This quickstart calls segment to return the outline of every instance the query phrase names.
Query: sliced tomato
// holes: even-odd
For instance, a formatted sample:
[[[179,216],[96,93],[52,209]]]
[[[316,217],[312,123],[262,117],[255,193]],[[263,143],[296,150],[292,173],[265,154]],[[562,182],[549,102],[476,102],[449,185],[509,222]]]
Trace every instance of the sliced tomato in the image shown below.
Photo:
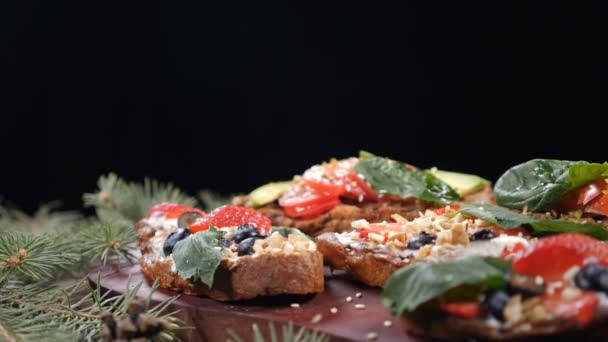
[[[286,215],[290,217],[306,218],[310,218],[330,210],[332,209],[341,203],[337,196],[330,195],[325,193],[320,193],[307,185],[298,184],[294,186],[282,195],[282,196],[279,200],[279,205],[283,208]]]
[[[595,292],[589,291],[582,292],[580,295],[574,298],[564,299],[562,295],[563,290],[557,290],[551,295],[547,295],[543,296],[543,305],[551,312],[557,316],[564,318],[575,319],[579,325],[584,326],[590,324],[593,320],[599,301],[599,300]]]
[[[249,208],[229,205],[225,205],[214,210],[206,216],[202,217],[196,222],[189,227],[190,231],[194,233],[207,230],[212,226],[220,228],[234,226],[239,226],[246,224],[253,226],[259,231],[263,233],[270,232],[272,224],[270,219],[259,213]]]
[[[608,190],[603,190],[600,195],[596,197],[591,201],[589,202],[587,208],[584,210],[589,213],[599,215],[608,216],[608,194],[605,192]]]
[[[369,228],[364,228],[359,231],[360,237],[364,239],[369,239],[369,233],[373,233],[384,236],[384,240],[386,241],[388,240],[388,236],[390,232],[395,232],[400,233],[405,231],[402,225],[398,223],[372,223]]]
[[[561,200],[557,207],[558,210],[564,212],[582,210],[587,213],[598,215],[608,216],[608,184],[605,178],[594,182],[568,194]]]
[[[366,201],[374,201],[378,199],[378,196],[375,190],[365,181],[361,175],[360,175],[353,169],[345,179],[346,180],[345,191],[344,196],[347,197],[357,199],[361,202]]]
[[[531,246],[525,251],[519,255],[513,263],[513,269],[515,272],[531,276],[540,276],[544,278],[546,282],[552,282],[562,280],[565,272],[574,266],[582,266],[587,259],[594,258],[599,264],[608,265],[608,245],[603,242],[582,234],[574,233],[565,233],[540,239],[536,244]]]
[[[194,211],[199,213],[203,216],[207,215],[201,209],[195,208],[189,206],[176,204],[167,202],[162,203],[158,204],[151,208],[148,213],[147,218],[151,217],[156,213],[165,213],[166,218],[170,219],[178,217],[184,213],[190,211]]]
[[[441,310],[451,315],[462,318],[467,319],[475,318],[480,316],[481,312],[481,308],[480,303],[476,302],[454,302],[441,305]]]
[[[454,204],[456,205],[451,205],[441,208],[435,210],[434,212],[438,215],[443,215],[447,213],[456,211],[460,209],[461,207],[460,205]]]

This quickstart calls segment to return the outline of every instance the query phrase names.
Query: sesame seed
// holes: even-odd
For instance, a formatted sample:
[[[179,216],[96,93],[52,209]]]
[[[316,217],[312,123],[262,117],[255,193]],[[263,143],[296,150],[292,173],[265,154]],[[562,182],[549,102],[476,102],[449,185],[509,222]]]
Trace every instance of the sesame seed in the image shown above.
[[[368,340],[377,340],[378,338],[378,333],[374,332],[369,332],[366,337],[367,337]]]
[[[290,306],[293,308],[299,308],[300,306],[300,304],[296,303],[292,303]]]
[[[322,317],[323,317],[321,313],[318,313],[312,317],[311,322],[313,324],[319,323],[322,319]]]
[[[330,311],[332,314],[336,314],[338,311],[338,309],[336,307],[332,307],[331,309],[330,307]]]
[[[355,297],[360,298],[362,297],[362,293],[361,292],[357,292],[355,295]]]
[[[366,308],[365,304],[355,304],[355,308],[358,310],[362,310]]]
[[[350,296],[349,295],[346,299],[346,302],[352,302],[353,298]]]
[[[385,320],[383,323],[384,326],[387,327],[391,327],[392,325],[392,321],[388,320]]]

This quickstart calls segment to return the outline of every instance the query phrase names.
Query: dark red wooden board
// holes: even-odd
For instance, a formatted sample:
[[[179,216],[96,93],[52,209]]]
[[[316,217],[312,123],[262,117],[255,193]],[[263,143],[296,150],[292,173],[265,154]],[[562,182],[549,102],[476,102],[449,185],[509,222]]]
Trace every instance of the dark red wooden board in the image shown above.
[[[298,327],[302,326],[317,330],[331,337],[333,341],[367,341],[367,333],[374,332],[378,334],[378,341],[401,341],[412,342],[420,340],[407,335],[402,329],[397,318],[393,317],[379,301],[380,289],[363,286],[354,282],[344,274],[326,270],[326,291],[318,295],[302,296],[270,297],[241,302],[223,303],[202,297],[182,295],[176,300],[171,309],[183,311],[178,316],[193,328],[183,336],[187,341],[225,341],[228,336],[226,331],[231,328],[248,342],[252,334],[251,325],[256,322],[267,334],[268,322],[274,322],[275,327],[279,327],[291,321]],[[120,294],[126,288],[129,277],[132,285],[143,282],[139,295],[144,297],[149,294],[152,283],[146,279],[141,272],[139,265],[127,265],[118,269],[112,266],[96,270],[88,276],[95,283],[101,274],[101,287]],[[179,293],[166,290],[160,290],[151,297],[157,303]],[[311,322],[312,318],[319,313],[323,316],[318,323]],[[359,310],[355,308],[355,304],[365,304],[365,309]],[[388,320],[392,322],[392,326],[386,328],[383,323]],[[333,306],[339,311],[334,315],[330,311]],[[290,307],[292,303],[300,304],[299,308]],[[352,303],[345,302],[348,296],[352,297]],[[355,297],[358,292],[363,295],[359,298]]]

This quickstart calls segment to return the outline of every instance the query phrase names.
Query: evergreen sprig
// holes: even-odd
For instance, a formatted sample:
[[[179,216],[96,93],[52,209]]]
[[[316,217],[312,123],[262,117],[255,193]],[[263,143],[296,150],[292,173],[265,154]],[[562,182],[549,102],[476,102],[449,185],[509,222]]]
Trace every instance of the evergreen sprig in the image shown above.
[[[137,240],[137,234],[132,226],[123,222],[99,222],[91,225],[79,233],[76,239],[78,243],[77,248],[81,249],[83,253],[91,262],[100,261],[102,265],[106,265],[107,261],[113,258],[118,260],[117,265],[120,265],[120,261],[132,261],[134,257],[133,253],[134,247],[133,243]]]
[[[277,330],[272,322],[268,324],[269,336],[270,334],[269,342],[329,342],[329,337],[316,331],[307,329],[303,327],[296,331],[292,321],[287,324],[282,326],[280,330],[280,336],[277,332]],[[255,342],[266,342],[267,340],[257,324],[252,324],[253,340]],[[230,329],[228,332],[229,337],[227,342],[244,342],[243,338]]]
[[[59,207],[59,202],[51,202],[40,206],[32,216],[18,209],[5,206],[0,206],[0,231],[5,231],[10,230],[14,231],[38,233],[54,231],[58,229],[64,229],[79,223],[83,219],[79,212],[71,211],[59,211],[55,210]]]
[[[141,284],[133,286],[129,281],[123,295],[113,296],[108,292],[102,292],[99,286],[91,287],[88,281],[84,279],[66,288],[57,288],[42,287],[37,284],[32,284],[20,287],[7,287],[0,289],[0,341],[31,341],[35,340],[56,341],[85,340],[94,341],[102,340],[101,331],[107,318],[118,319],[129,315],[129,307],[133,305]],[[176,339],[175,334],[182,323],[175,317],[175,313],[163,314],[175,299],[171,298],[155,306],[150,306],[150,297],[158,287],[154,286],[141,309],[149,319],[155,319],[166,328],[150,336],[152,340],[169,341]]]
[[[197,201],[180,190],[171,183],[161,183],[153,179],[145,178],[143,183],[129,182],[121,178],[113,173],[111,173],[106,176],[101,176],[98,181],[98,191],[94,193],[88,193],[83,195],[83,200],[86,207],[95,207],[97,215],[100,219],[110,221],[123,220],[133,224],[145,216],[150,208],[156,204],[163,202],[171,202],[189,205],[195,205]]]
[[[69,264],[76,262],[80,259],[77,254],[63,251],[57,244],[56,246],[54,237],[46,234],[40,235],[25,234],[17,232],[7,232],[0,235],[0,287],[12,278],[22,280],[27,282],[51,280],[56,276],[56,272],[62,265]]]

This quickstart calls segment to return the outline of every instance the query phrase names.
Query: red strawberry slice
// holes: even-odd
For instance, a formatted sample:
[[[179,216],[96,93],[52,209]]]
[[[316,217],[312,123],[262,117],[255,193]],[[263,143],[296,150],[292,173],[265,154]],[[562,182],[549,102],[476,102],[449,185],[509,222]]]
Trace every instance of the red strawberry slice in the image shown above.
[[[165,214],[165,217],[169,219],[176,218],[185,212],[192,211],[198,212],[203,216],[207,215],[205,212],[199,209],[184,205],[177,204],[166,202],[162,203],[158,204],[151,208],[148,213],[147,218],[149,218],[157,213],[161,213]]]
[[[218,208],[202,218],[197,222],[190,226],[190,229],[193,233],[201,231],[207,230],[212,226],[219,227],[240,226],[244,224],[249,224],[263,233],[269,232],[271,229],[271,220],[257,212],[249,208],[227,205]]]
[[[515,272],[531,276],[540,276],[544,278],[546,282],[552,282],[562,280],[565,272],[573,266],[582,266],[587,259],[593,259],[597,262],[604,265],[608,265],[608,244],[588,236],[576,233],[566,233],[541,239],[534,245],[530,247],[517,258],[512,265]]]
[[[564,299],[562,295],[562,291],[558,290],[554,294],[543,296],[543,303],[546,308],[558,317],[569,318],[573,318],[579,325],[584,326],[590,324],[593,320],[599,301],[596,293],[589,291],[582,292],[580,295],[573,298]]]

